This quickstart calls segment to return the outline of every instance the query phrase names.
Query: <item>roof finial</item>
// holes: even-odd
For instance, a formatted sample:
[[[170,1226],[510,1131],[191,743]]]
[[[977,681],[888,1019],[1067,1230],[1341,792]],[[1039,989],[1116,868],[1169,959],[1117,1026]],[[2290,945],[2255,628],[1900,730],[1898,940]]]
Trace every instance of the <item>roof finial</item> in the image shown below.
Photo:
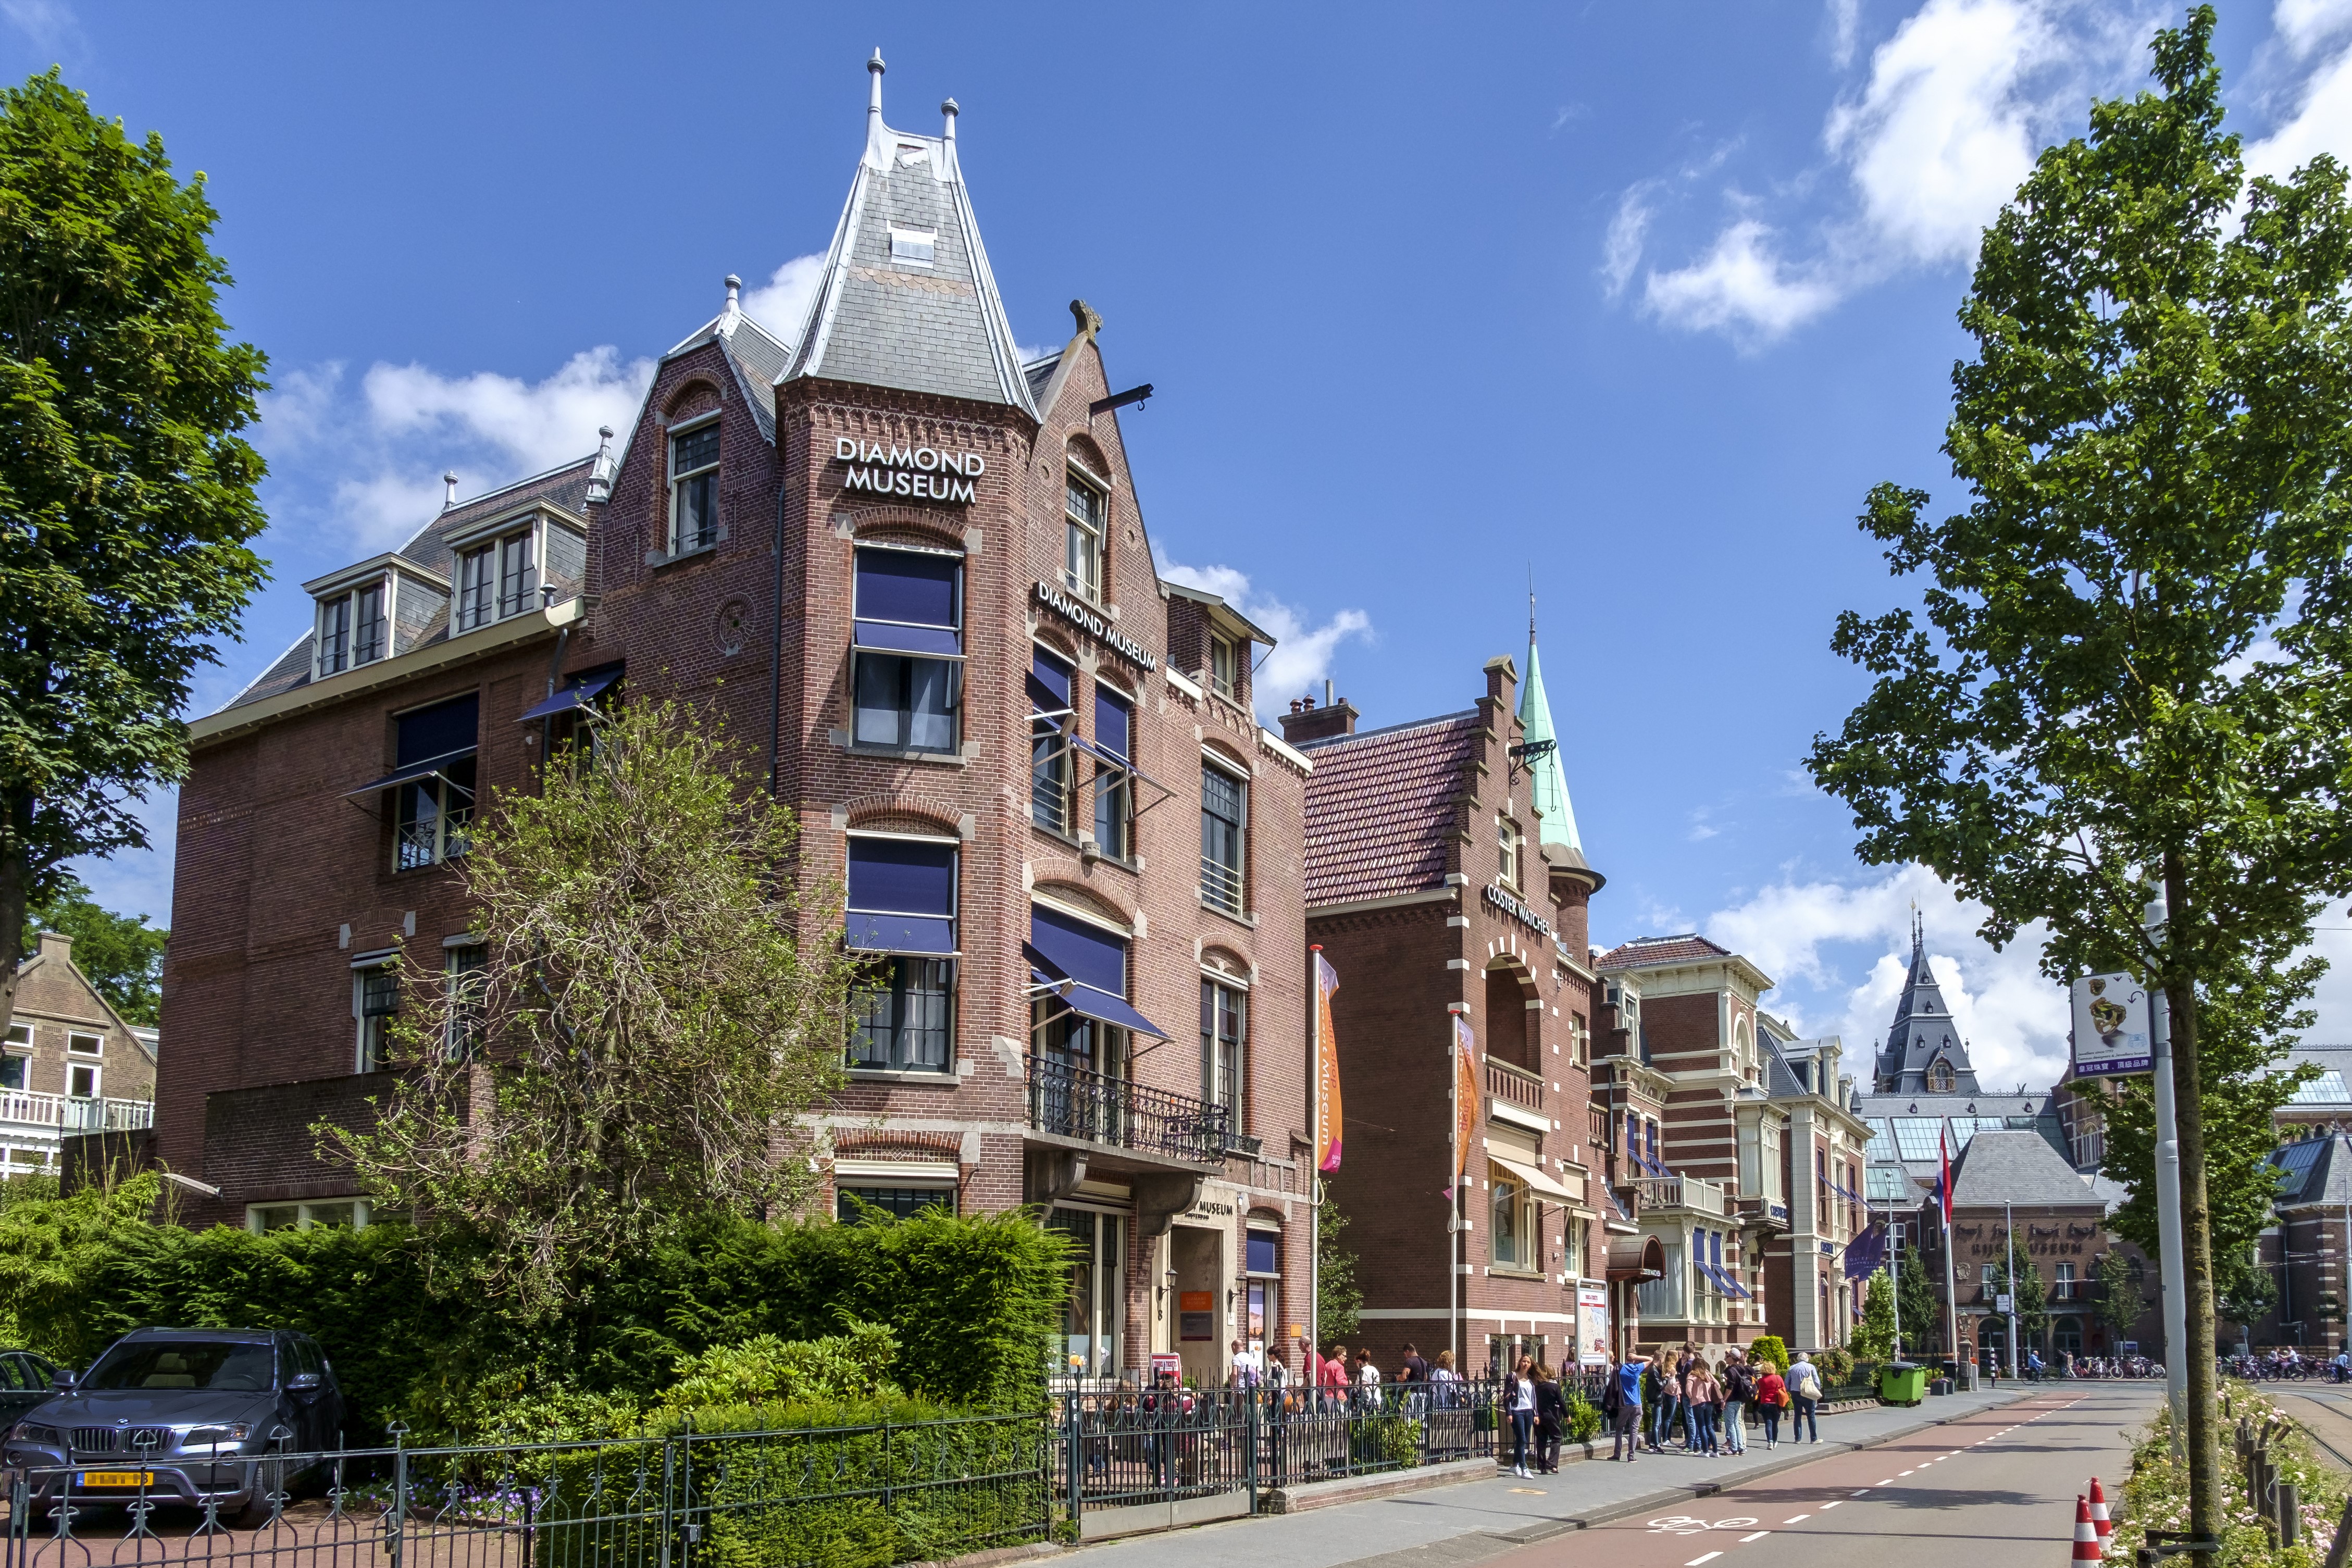
[[[457,489],[458,477],[455,470],[448,470],[442,476],[446,486],[444,510],[456,507],[457,502]]]
[[[882,110],[882,77],[887,68],[877,45],[866,66],[870,75],[869,98],[869,115],[878,118]]]
[[[740,296],[741,282],[740,276],[730,273],[723,279],[725,289],[725,300],[722,315],[730,319],[740,314]]]
[[[960,112],[960,106],[952,97],[943,100],[940,107],[944,121],[944,139],[951,143],[955,140],[957,117]]]
[[[1536,611],[1537,598],[1534,584],[1532,564],[1531,560],[1528,563],[1529,638],[1531,647],[1536,639]]]

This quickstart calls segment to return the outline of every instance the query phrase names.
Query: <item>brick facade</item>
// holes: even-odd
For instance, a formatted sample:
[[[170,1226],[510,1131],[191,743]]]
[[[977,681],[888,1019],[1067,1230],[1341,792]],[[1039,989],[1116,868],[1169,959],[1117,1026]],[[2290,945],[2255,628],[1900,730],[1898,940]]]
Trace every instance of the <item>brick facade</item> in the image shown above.
[[[21,963],[0,1061],[0,1176],[50,1170],[58,1159],[61,1140],[83,1131],[134,1132],[148,1126],[154,1097],[159,1044],[154,1030],[137,1030],[124,1021],[72,961],[73,940],[57,932],[41,932],[32,955]]]

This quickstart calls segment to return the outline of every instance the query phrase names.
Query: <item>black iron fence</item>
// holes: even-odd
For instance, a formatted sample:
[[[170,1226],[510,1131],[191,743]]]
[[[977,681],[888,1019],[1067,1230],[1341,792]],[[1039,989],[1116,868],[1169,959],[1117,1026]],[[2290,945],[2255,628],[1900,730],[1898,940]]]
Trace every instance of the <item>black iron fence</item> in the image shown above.
[[[1057,1392],[1044,1412],[944,1420],[498,1447],[375,1448],[248,1456],[233,1443],[189,1445],[194,1434],[158,1427],[119,1452],[7,1472],[0,1568],[880,1568],[1075,1534],[1087,1511],[1222,1496],[1249,1513],[1276,1488],[1508,1454],[1511,1436],[1493,1380],[1312,1389],[1099,1388]]]

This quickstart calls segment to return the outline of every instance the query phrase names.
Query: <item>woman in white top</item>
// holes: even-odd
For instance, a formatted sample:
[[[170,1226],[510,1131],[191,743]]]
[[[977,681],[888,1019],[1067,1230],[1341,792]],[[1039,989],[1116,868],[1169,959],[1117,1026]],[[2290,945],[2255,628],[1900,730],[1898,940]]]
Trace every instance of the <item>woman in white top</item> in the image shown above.
[[[1524,1478],[1529,1475],[1527,1461],[1534,1418],[1535,1398],[1531,1357],[1522,1355],[1507,1379],[1504,1391],[1513,1437],[1512,1475]]]

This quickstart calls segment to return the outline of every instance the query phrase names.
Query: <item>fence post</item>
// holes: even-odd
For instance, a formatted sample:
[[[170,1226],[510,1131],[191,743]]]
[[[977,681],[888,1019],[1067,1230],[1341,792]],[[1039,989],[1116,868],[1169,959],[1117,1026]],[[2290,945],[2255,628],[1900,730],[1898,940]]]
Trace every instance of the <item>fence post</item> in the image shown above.
[[[886,1415],[881,1424],[882,1446],[882,1503],[887,1512],[892,1505],[892,1483],[891,1466],[892,1453],[890,1423]]]
[[[1244,1462],[1247,1478],[1249,1513],[1254,1516],[1258,1512],[1258,1426],[1261,1401],[1259,1394],[1255,1388],[1243,1389],[1246,1411],[1243,1435]]]
[[[1066,1473],[1066,1511],[1074,1531],[1078,1531],[1082,1500],[1082,1459],[1076,1395],[1065,1394],[1061,1402],[1061,1429]]]
[[[388,1533],[387,1554],[392,1568],[401,1568],[404,1554],[406,1506],[408,1489],[408,1465],[404,1441],[407,1431],[404,1423],[394,1422],[389,1430],[395,1443],[394,1487],[391,1506],[386,1521]]]

